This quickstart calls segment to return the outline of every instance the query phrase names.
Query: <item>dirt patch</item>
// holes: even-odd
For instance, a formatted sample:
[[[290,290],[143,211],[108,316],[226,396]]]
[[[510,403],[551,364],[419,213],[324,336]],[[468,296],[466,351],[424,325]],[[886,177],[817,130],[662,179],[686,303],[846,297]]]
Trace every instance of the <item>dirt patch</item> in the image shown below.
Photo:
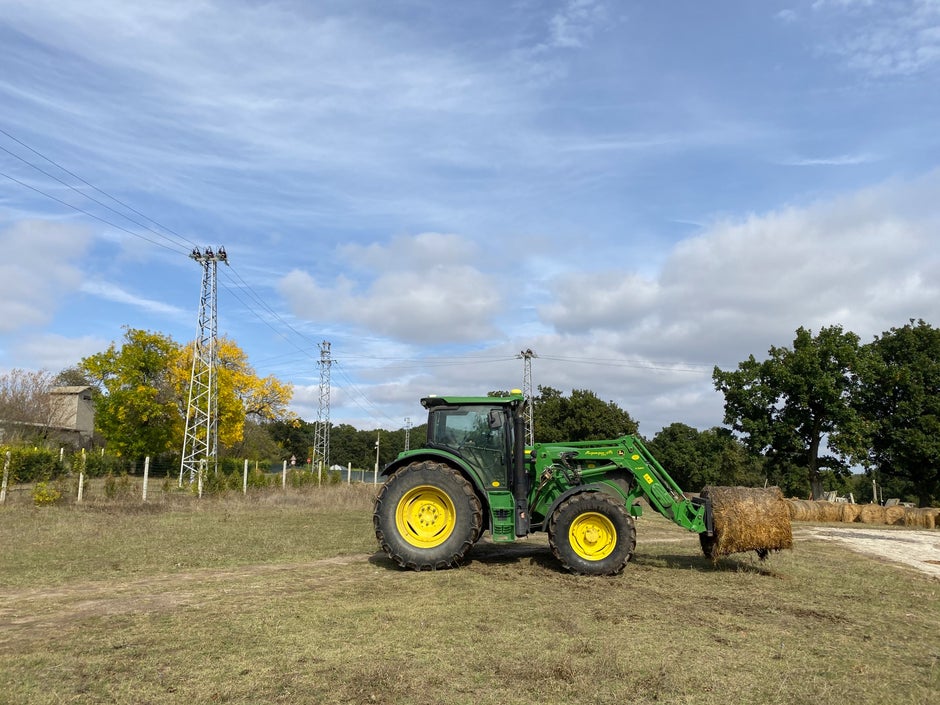
[[[940,579],[940,532],[846,527],[802,527],[793,531],[796,539],[813,539],[837,542],[859,553],[910,566],[920,571]]]
[[[285,576],[284,592],[297,592],[328,584],[334,586],[339,579],[334,568],[356,564],[367,566],[371,555],[363,554],[328,558],[305,563],[259,564],[226,569],[202,569],[127,580],[98,581],[45,588],[26,589],[6,596],[0,610],[0,647],[9,641],[15,633],[39,632],[84,619],[136,613],[157,613],[197,607],[220,594],[227,596],[252,596],[257,587],[255,579],[280,574]],[[273,584],[268,580],[265,585],[269,590]]]

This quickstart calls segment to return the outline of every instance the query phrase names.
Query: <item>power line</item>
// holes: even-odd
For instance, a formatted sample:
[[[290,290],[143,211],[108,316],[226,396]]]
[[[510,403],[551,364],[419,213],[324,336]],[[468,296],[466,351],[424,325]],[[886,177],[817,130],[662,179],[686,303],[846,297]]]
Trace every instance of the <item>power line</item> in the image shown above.
[[[540,355],[542,359],[564,362],[612,367],[621,367],[676,372],[685,372],[698,374],[710,373],[713,367],[704,365],[686,364],[681,366],[662,361],[649,361],[622,359],[582,358],[562,356]]]
[[[179,245],[182,243],[177,242],[158,231],[145,224],[138,221],[117,210],[105,203],[81,191],[57,176],[46,171],[2,146],[0,146],[0,150],[7,153],[48,177],[58,182],[67,188],[79,194],[83,197],[97,204],[110,211],[116,215],[127,220],[132,223],[175,245]],[[112,196],[107,196],[115,201]],[[182,246],[187,247],[184,243]]]
[[[76,211],[101,222],[123,232],[173,252],[179,253],[181,250],[151,239],[141,234],[125,228],[97,215],[49,194],[6,173],[0,171],[0,175],[20,185]]]
[[[148,216],[121,200],[93,184],[8,132],[0,128],[1,133],[75,179],[97,192],[176,237],[185,243],[187,248],[198,246],[194,242]],[[43,170],[22,157],[5,148],[0,147],[4,151],[44,174],[58,181],[69,188],[136,224],[170,241],[170,238],[136,221],[93,198],[73,186]]]

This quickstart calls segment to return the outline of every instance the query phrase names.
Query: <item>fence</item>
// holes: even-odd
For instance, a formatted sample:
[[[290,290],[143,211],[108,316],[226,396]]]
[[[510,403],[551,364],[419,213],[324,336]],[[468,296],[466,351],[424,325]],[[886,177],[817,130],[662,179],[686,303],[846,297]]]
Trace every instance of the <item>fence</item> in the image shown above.
[[[57,467],[37,473],[28,462],[20,462],[19,481],[14,470],[14,452],[7,450],[3,456],[2,484],[0,488],[0,505],[5,504],[11,492],[30,491],[34,504],[52,504],[64,499],[79,504],[85,501],[92,480],[99,481],[95,494],[102,492],[109,498],[138,496],[146,504],[156,478],[162,478],[161,489],[164,494],[173,490],[184,490],[202,499],[203,495],[237,490],[246,496],[250,489],[275,488],[285,489],[328,484],[378,483],[380,479],[376,470],[353,469],[350,463],[346,468],[325,470],[320,466],[315,469],[310,465],[293,466],[286,461],[275,462],[244,459],[238,472],[231,469],[233,462],[229,459],[219,468],[209,469],[205,460],[191,477],[186,477],[175,462],[159,461],[154,474],[150,455],[144,459],[141,477],[134,466],[115,475],[113,466],[102,462],[93,464],[98,471],[89,472],[91,455],[82,450],[67,461],[61,449]]]

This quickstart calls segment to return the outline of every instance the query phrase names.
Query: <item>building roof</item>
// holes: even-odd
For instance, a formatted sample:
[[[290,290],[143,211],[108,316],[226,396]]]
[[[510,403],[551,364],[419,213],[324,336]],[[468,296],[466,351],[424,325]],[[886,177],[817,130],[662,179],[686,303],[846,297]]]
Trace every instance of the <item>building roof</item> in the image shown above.
[[[75,395],[91,389],[91,386],[85,385],[83,386],[67,386],[55,387],[49,390],[49,394],[60,394],[65,395],[70,394]]]

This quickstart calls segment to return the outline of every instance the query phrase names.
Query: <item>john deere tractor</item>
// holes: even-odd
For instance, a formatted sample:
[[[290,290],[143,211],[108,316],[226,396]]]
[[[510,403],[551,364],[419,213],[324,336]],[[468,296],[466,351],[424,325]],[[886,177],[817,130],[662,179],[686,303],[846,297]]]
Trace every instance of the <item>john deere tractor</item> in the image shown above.
[[[494,542],[511,542],[537,532],[547,532],[551,550],[564,567],[578,574],[609,575],[620,573],[634,552],[636,541],[634,518],[642,515],[641,496],[655,510],[682,527],[699,534],[707,556],[716,541],[712,501],[709,496],[688,498],[637,437],[626,436],[613,440],[539,444],[526,448],[522,393],[516,390],[504,397],[428,396],[420,401],[428,411],[426,447],[402,453],[381,473],[387,478],[375,501],[373,519],[376,536],[383,550],[401,567],[417,570],[442,569],[458,565],[486,530]]]

